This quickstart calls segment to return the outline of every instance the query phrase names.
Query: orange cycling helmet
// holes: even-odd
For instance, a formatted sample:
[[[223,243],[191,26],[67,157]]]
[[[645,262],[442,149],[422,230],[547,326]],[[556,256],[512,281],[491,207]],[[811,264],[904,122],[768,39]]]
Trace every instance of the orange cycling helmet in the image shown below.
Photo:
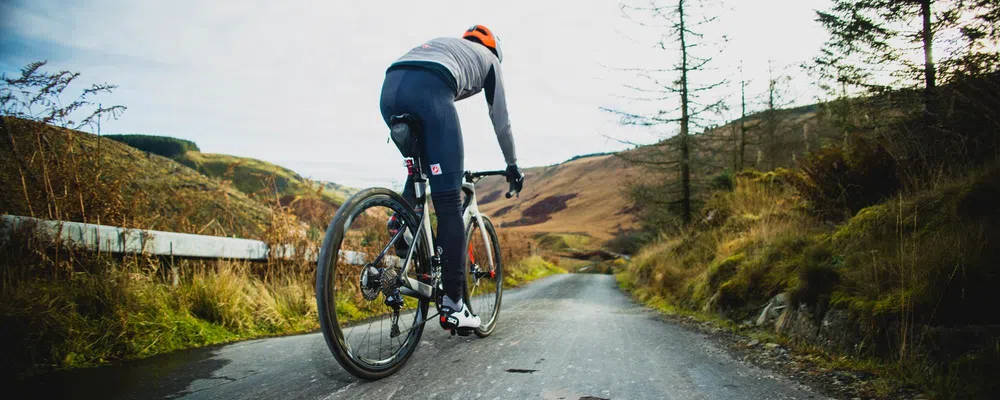
[[[465,39],[479,43],[490,49],[498,58],[498,60],[502,62],[502,53],[499,40],[489,29],[482,25],[474,25],[464,32],[462,36]]]

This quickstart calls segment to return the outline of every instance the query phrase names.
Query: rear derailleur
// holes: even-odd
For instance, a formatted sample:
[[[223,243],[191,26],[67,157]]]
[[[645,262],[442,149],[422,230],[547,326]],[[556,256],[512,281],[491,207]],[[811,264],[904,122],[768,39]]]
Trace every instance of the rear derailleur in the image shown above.
[[[360,287],[364,298],[368,301],[375,300],[380,292],[384,295],[384,304],[392,309],[391,322],[390,337],[394,338],[399,336],[401,332],[398,323],[400,310],[404,304],[403,298],[400,292],[400,283],[395,270],[390,267],[379,267],[369,264],[364,267],[360,276]]]

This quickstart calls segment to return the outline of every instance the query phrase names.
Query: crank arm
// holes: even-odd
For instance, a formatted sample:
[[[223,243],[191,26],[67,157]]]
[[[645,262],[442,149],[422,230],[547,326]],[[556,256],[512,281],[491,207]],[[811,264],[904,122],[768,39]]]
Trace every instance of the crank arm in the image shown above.
[[[401,335],[408,332],[414,328],[418,326],[422,326],[423,325],[427,322],[435,318],[440,314],[436,313],[418,323],[398,333]]]

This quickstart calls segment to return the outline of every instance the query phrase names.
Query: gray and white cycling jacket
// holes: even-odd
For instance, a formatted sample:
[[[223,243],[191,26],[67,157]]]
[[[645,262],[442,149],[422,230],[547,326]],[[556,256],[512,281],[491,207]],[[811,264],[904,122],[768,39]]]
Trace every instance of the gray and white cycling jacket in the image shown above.
[[[502,75],[498,58],[485,46],[465,39],[444,37],[433,39],[409,51],[390,66],[389,70],[399,67],[416,66],[429,69],[441,75],[451,86],[455,94],[455,100],[458,101],[484,91],[489,107],[489,114],[507,165],[513,165],[517,162],[506,102]]]

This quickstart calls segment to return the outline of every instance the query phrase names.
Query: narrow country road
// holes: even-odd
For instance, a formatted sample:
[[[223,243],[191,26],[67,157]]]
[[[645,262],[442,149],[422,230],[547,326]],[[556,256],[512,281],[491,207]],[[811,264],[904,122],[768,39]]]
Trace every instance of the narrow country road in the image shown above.
[[[121,366],[50,374],[31,383],[30,391],[56,398],[144,399],[181,397],[199,399],[414,399],[433,398],[456,399],[597,399],[809,399],[823,396],[776,374],[736,360],[701,334],[663,321],[654,312],[632,302],[616,288],[613,276],[569,274],[549,277],[504,295],[499,328],[487,339],[453,337],[430,323],[415,354],[397,375],[375,382],[360,381],[342,370],[327,348],[320,333],[250,341],[217,347],[180,352],[133,362]]]

